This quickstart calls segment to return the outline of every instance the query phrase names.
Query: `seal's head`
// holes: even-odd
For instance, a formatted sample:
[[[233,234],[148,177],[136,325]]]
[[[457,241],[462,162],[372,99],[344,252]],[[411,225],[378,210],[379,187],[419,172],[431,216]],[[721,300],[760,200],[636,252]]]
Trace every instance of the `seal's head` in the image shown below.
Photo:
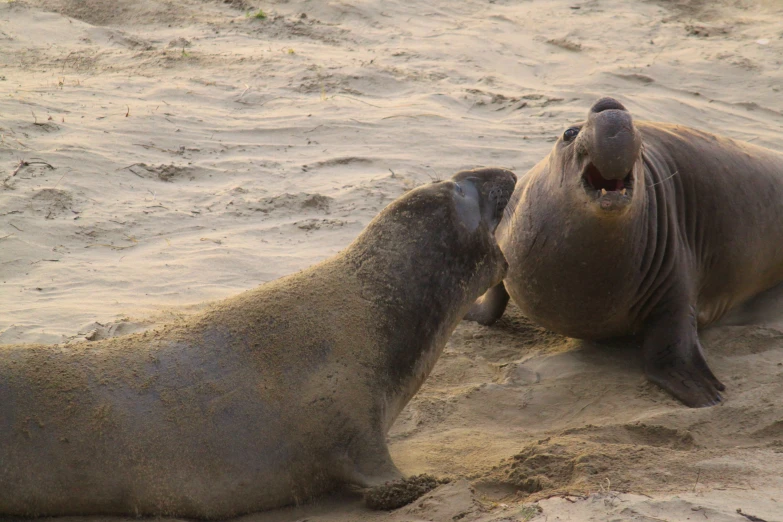
[[[466,171],[462,171],[453,176],[451,181],[454,185],[454,190],[459,197],[457,208],[458,212],[462,214],[464,222],[474,228],[482,221],[490,232],[494,233],[503,215],[504,210],[513,192],[516,181],[516,177],[510,170],[487,168]]]
[[[611,98],[602,98],[591,107],[586,122],[569,127],[555,145],[555,161],[559,163],[556,167],[563,175],[564,186],[576,187],[578,197],[588,202],[590,207],[605,215],[622,215],[632,206],[635,186],[643,179],[642,140],[640,133],[635,127],[631,115],[621,103]]]
[[[360,271],[374,278],[402,277],[411,291],[421,294],[423,288],[435,287],[434,279],[443,276],[443,287],[458,293],[477,293],[470,301],[504,278],[508,266],[495,237],[495,231],[503,216],[505,207],[514,191],[516,176],[509,170],[486,168],[459,172],[450,179],[436,182],[415,188],[393,202],[376,217],[356,240],[355,246],[348,255],[359,258],[363,267]],[[366,270],[368,259],[372,259],[373,270]],[[441,296],[435,300],[444,303],[449,301]]]
[[[497,168],[483,168],[458,172],[449,180],[439,181],[417,189],[421,193],[415,195],[424,198],[430,198],[433,209],[439,205],[441,210],[435,211],[428,216],[430,224],[425,227],[427,235],[437,230],[438,243],[447,242],[453,244],[448,250],[451,258],[455,259],[454,252],[460,252],[460,257],[471,266],[483,266],[480,272],[485,272],[491,266],[495,265],[490,282],[478,277],[475,282],[483,286],[488,283],[492,285],[499,283],[505,275],[507,263],[496,241],[495,232],[504,215],[504,211],[514,190],[517,178],[511,171]],[[486,265],[488,259],[494,260]],[[412,201],[419,197],[410,197]],[[404,204],[405,198],[400,203]]]

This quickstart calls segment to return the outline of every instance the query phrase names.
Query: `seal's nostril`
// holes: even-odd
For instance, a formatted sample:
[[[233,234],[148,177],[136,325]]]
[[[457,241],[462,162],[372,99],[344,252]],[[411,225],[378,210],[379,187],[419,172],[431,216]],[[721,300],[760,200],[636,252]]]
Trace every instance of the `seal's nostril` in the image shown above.
[[[592,107],[590,111],[593,113],[598,113],[602,112],[606,110],[619,110],[626,111],[627,109],[618,101],[614,99],[609,97],[605,97],[598,100]]]

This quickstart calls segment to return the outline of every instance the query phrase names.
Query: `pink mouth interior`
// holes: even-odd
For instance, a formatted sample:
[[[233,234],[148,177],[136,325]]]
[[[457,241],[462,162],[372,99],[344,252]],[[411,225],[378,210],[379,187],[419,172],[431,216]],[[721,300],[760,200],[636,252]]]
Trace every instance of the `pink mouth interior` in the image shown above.
[[[597,168],[591,163],[590,163],[585,171],[584,178],[591,187],[596,190],[617,191],[622,190],[630,180],[631,172],[623,179],[616,180],[614,179],[605,179]]]

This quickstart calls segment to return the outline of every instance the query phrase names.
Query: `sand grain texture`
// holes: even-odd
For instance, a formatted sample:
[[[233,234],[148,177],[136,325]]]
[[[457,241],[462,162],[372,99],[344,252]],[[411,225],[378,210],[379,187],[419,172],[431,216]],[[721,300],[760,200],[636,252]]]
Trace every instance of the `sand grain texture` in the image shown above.
[[[548,152],[555,137],[602,95],[613,95],[640,119],[681,123],[782,151],[783,9],[778,2],[671,0],[629,3],[620,0],[407,2],[395,0],[276,1],[144,0],[139,1],[17,0],[0,6],[0,343],[55,342],[103,338],[138,331],[313,264],[343,249],[380,210],[408,189],[463,169],[495,164],[523,173]],[[307,506],[245,517],[247,521],[709,520],[748,521],[737,509],[768,521],[783,520],[783,324],[778,314],[755,314],[753,325],[726,324],[702,334],[712,368],[728,387],[723,406],[690,411],[645,381],[630,343],[588,344],[547,333],[529,324],[513,307],[495,328],[460,325],[427,383],[398,419],[390,434],[392,457],[404,472],[452,478],[410,505],[391,512],[365,510],[357,493],[338,494]],[[773,310],[782,301],[769,296]]]

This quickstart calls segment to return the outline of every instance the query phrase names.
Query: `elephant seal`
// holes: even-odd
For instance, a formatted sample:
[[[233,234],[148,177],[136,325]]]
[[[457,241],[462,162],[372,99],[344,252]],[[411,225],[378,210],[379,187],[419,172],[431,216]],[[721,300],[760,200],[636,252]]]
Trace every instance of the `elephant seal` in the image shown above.
[[[386,207],[345,251],[313,267],[226,300],[197,317],[153,331],[95,342],[60,346],[11,345],[0,348],[0,515],[162,515],[204,519],[225,518],[305,501],[342,483],[371,487],[402,477],[390,458],[384,437],[397,415],[426,379],[453,330],[478,296],[503,279],[507,265],[493,235],[517,178],[502,169],[480,169],[412,190]]]
[[[708,367],[696,329],[714,322],[734,306],[783,280],[783,154],[682,126],[634,120],[621,102],[605,97],[593,105],[585,122],[569,127],[558,140],[549,155],[520,178],[496,235],[510,266],[504,282],[486,293],[467,316],[488,325],[502,315],[510,295],[526,316],[548,329],[572,337],[593,340],[636,334],[640,336],[646,376],[691,408],[717,404],[725,388]]]

